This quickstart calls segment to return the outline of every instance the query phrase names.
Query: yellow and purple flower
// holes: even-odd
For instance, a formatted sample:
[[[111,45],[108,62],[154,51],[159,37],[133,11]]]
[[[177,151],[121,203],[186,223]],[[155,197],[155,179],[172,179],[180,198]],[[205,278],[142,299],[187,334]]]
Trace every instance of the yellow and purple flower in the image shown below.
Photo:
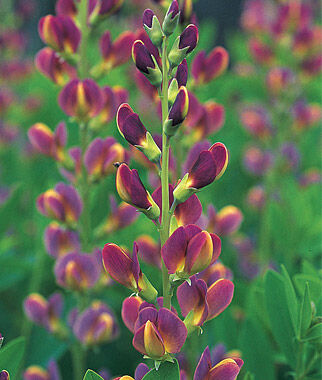
[[[180,14],[179,9],[179,5],[177,0],[173,0],[170,5],[168,9],[162,25],[162,29],[164,33],[166,36],[170,36],[174,31],[178,23]]]
[[[235,359],[229,358],[225,359],[214,365],[212,363],[210,351],[208,345],[202,354],[197,367],[194,376],[193,380],[235,380],[237,377],[243,364],[242,359],[236,358]]]
[[[190,223],[189,225],[180,227],[175,230],[162,247],[161,254],[166,267],[167,267],[169,274],[175,274],[176,279],[187,279],[192,275],[200,272],[206,268],[220,256],[220,250],[217,246],[221,244],[217,235],[211,234],[206,231],[201,230],[201,228]]]
[[[255,61],[259,62],[258,63],[267,65],[272,64],[274,59],[274,55],[272,50],[271,47],[255,37],[250,39],[249,44],[249,49]]]
[[[23,380],[59,380],[62,378],[61,377],[57,364],[54,360],[50,360],[46,369],[40,366],[35,366],[37,365],[30,366],[24,371],[23,376]],[[1,375],[0,378],[2,380]]]
[[[292,85],[295,86],[295,78],[294,74],[290,69],[281,67],[275,67],[270,69],[266,77],[266,85],[271,94],[275,96],[285,93],[289,90]]]
[[[134,292],[139,294],[143,298],[151,302],[156,301],[157,292],[148,280],[146,276],[142,273],[138,259],[138,246],[134,241],[132,255],[115,244],[110,243],[105,245],[102,252],[103,264],[106,271],[113,279]]]
[[[39,34],[44,43],[49,45],[50,47],[59,52],[63,52],[68,54],[72,54],[76,52],[78,48],[81,39],[81,35],[80,31],[71,18],[67,16],[56,16],[48,15],[41,18],[39,22],[38,27]]]
[[[241,112],[240,117],[241,117],[241,121],[246,130],[252,134],[252,135],[261,139],[264,139],[271,136],[273,131],[272,124],[270,117],[267,111],[264,107],[257,105],[253,105],[244,108]]]
[[[45,237],[44,237],[46,249],[47,251],[52,257],[57,258],[61,257],[71,252],[77,252],[80,247],[80,243],[79,236],[77,232],[72,230],[62,228],[57,222],[53,222],[45,229]]]
[[[212,50],[208,56],[207,56],[205,51],[199,52],[195,57],[192,63],[191,72],[195,82],[197,85],[209,82],[219,76],[227,69],[229,61],[229,56],[227,51],[222,47],[217,47]]]
[[[258,147],[254,146],[247,148],[244,155],[244,165],[247,170],[251,173],[258,176],[263,175],[272,167],[274,161],[274,157],[270,151],[264,151]]]
[[[80,197],[78,193],[75,188],[71,185],[67,185],[63,183],[60,183],[56,185],[55,189],[51,189],[40,195],[37,200],[37,205],[38,209],[42,214],[46,216],[68,224],[74,224],[79,218],[82,211],[82,202]]]
[[[150,133],[146,129],[139,117],[138,114],[134,113],[132,109],[128,104],[124,103],[119,108],[117,114],[117,123],[118,129],[121,135],[132,145],[136,147],[143,152],[150,161],[156,163],[160,162],[161,152]]]
[[[147,78],[153,86],[158,87],[161,85],[162,79],[162,74],[159,67],[157,62],[153,54],[151,54],[148,48],[142,40],[136,40],[133,45],[132,50],[132,54],[133,60],[138,70],[147,77]]]
[[[205,281],[208,287],[208,288],[219,279],[224,279],[231,280],[233,279],[233,275],[232,271],[221,262],[217,259],[216,261],[203,271],[196,275],[197,278]]]
[[[159,208],[149,193],[145,188],[139,177],[137,170],[133,169],[132,170],[125,164],[121,164],[117,170],[116,181],[116,185],[117,191],[122,200],[127,203],[135,207],[142,212],[148,217],[153,220],[157,219],[160,214]]]
[[[24,304],[24,310],[28,318],[36,324],[44,327],[50,332],[55,333],[59,333],[61,330],[61,323],[60,318],[62,313],[63,305],[63,301],[62,297],[60,293],[55,293],[49,297],[48,301],[44,297],[37,293],[32,293],[25,299]]]
[[[144,307],[139,313],[135,327],[135,331],[133,341],[133,346],[141,353],[155,360],[161,360],[168,357],[168,354],[178,353],[185,342],[187,335],[187,330],[184,324],[176,314],[165,308],[158,309],[151,307]]]
[[[93,346],[105,342],[109,342],[115,339],[119,332],[115,317],[109,307],[104,303],[100,301],[93,301],[89,307],[80,313],[76,312],[73,316],[72,326],[73,332],[77,339],[83,344],[87,346]]]
[[[188,54],[192,52],[195,48],[198,42],[199,35],[198,33],[198,29],[196,25],[190,24],[184,30],[177,38],[174,43],[169,53],[168,57],[172,67],[178,66]]]
[[[83,291],[88,289],[94,287],[99,279],[100,275],[100,269],[94,256],[92,255],[84,254],[73,252],[65,255],[61,257],[56,261],[55,268],[55,275],[57,283],[64,288],[71,289],[75,291]]]
[[[86,121],[98,115],[103,107],[103,96],[100,87],[91,79],[86,79],[82,80],[76,79],[72,79],[62,90],[59,95],[58,102],[63,111],[69,116],[74,117],[78,120],[82,121]]]
[[[84,164],[86,168],[89,175],[90,180],[94,182],[110,174],[114,171],[114,162],[123,162],[126,157],[126,153],[124,148],[112,137],[108,137],[104,139],[98,137],[91,142],[87,149],[85,153],[84,160]]]
[[[60,162],[65,159],[64,147],[65,148],[67,141],[67,131],[65,123],[62,122],[57,125],[55,132],[52,132],[50,128],[46,125],[42,123],[36,123],[28,130],[28,134],[29,140],[34,148],[39,152],[43,154],[51,157]]]
[[[224,311],[230,304],[233,298],[234,286],[230,280],[224,279],[220,279],[215,282],[208,288],[206,282],[201,279],[197,279],[195,275],[190,278],[191,284],[185,282],[178,287],[177,292],[177,296],[181,311],[182,314],[185,318],[184,322],[189,332],[191,332],[198,327],[202,326],[206,322],[216,317]]]
[[[174,190],[174,198],[179,203],[183,202],[199,190],[212,183],[215,179],[219,179],[223,174],[228,164],[228,151],[224,144],[218,142],[214,144],[207,150],[201,151],[198,157],[189,171],[180,181]]]
[[[207,229],[213,231],[220,236],[226,236],[232,234],[238,230],[243,220],[243,215],[240,209],[233,205],[229,205],[224,207],[217,212],[213,208],[213,212],[209,212],[209,207],[208,210],[208,224]]]
[[[49,47],[45,47],[38,52],[35,59],[35,64],[38,70],[44,75],[55,83],[61,86],[65,85],[69,80],[76,77],[76,71],[74,67],[70,65],[60,57],[58,53],[50,48]]]
[[[3,370],[1,370],[0,373],[0,380],[10,380],[10,376],[8,372],[9,371]]]

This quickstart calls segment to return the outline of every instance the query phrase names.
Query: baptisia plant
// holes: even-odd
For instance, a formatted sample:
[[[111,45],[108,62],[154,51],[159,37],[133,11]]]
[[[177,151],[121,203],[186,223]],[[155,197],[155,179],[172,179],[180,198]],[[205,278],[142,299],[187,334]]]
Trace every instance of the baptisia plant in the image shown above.
[[[228,163],[228,151],[224,144],[217,143],[194,152],[183,178],[173,178],[170,172],[170,148],[177,134],[184,130],[191,96],[187,90],[188,65],[186,60],[198,44],[198,27],[193,24],[188,25],[176,36],[177,25],[180,18],[180,10],[177,0],[173,0],[168,7],[164,20],[160,21],[151,9],[144,10],[143,26],[148,36],[133,42],[132,56],[137,69],[144,76],[142,80],[161,109],[161,139],[151,133],[145,123],[127,102],[118,107],[117,122],[119,133],[128,143],[145,155],[144,163],[150,162],[150,168],[156,168],[161,185],[156,185],[152,196],[140,178],[138,171],[123,163],[117,165],[116,188],[120,198],[148,217],[160,234],[160,245],[147,235],[138,238],[131,254],[118,245],[108,242],[102,250],[102,261],[107,274],[134,293],[123,302],[122,319],[133,335],[133,345],[145,358],[154,360],[155,370],[140,364],[140,371],[147,376],[170,365],[174,378],[179,379],[175,355],[182,351],[185,342],[206,322],[216,317],[228,307],[233,297],[234,286],[230,279],[221,277],[224,273],[218,261],[221,251],[221,239],[212,231],[208,232],[198,225],[202,211],[202,207],[197,195],[203,188],[210,185],[224,174]],[[232,380],[236,378],[243,364],[242,360],[226,359],[213,368],[205,353],[204,358],[200,361],[194,379],[211,379]],[[208,58],[202,54],[194,64],[195,84],[209,81],[224,70],[229,59],[225,51],[218,49]],[[162,291],[159,297],[157,290],[141,271],[139,257],[157,267],[162,281]],[[241,216],[237,224],[234,217],[225,224],[226,230],[235,230],[240,223]],[[208,284],[202,278],[209,269],[208,279],[217,269],[218,278]],[[181,312],[181,317],[172,302],[176,293]],[[129,375],[120,379],[133,379]],[[177,160],[176,165],[183,165]],[[182,172],[179,166],[177,173]]]

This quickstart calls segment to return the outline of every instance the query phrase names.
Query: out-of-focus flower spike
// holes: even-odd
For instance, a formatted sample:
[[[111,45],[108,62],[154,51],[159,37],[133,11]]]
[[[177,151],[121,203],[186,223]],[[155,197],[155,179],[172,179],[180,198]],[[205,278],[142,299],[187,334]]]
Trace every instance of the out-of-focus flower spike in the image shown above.
[[[53,222],[46,228],[45,233],[45,237],[44,237],[46,249],[49,254],[55,258],[58,258],[68,253],[78,251],[80,247],[80,243],[78,234],[74,231],[61,228],[58,223]]]
[[[151,196],[147,191],[142,183],[136,170],[135,169],[131,170],[126,164],[121,164],[117,171],[116,180],[116,187],[119,195],[123,201],[130,204],[135,207],[140,211],[144,213],[149,219],[155,220],[159,218],[160,212],[159,208]]]
[[[82,80],[74,79],[67,84],[62,90],[59,95],[58,101],[60,106],[67,115],[75,118],[80,121],[86,121],[93,117],[98,115],[102,109],[103,105],[103,99],[102,92],[98,85],[91,79],[86,79]]]
[[[198,34],[198,28],[194,25],[190,23],[185,29],[179,37],[175,41],[169,53],[168,57],[172,67],[178,66],[189,53],[193,51],[196,46],[198,42],[199,35]]]
[[[144,74],[153,86],[158,87],[161,85],[162,79],[162,74],[159,67],[157,62],[153,55],[151,54],[145,45],[140,39],[134,42],[132,49],[132,56],[138,70]]]
[[[237,231],[241,224],[243,219],[243,215],[241,211],[236,207],[232,205],[228,205],[221,209],[216,215],[215,231],[218,235],[223,236],[229,235]]]
[[[70,253],[60,258],[56,261],[55,268],[55,275],[57,283],[64,288],[71,289],[75,291],[83,291],[90,288],[94,287],[98,280],[100,275],[100,271],[97,265],[94,257],[90,255],[77,253],[73,252],[75,253]]]
[[[171,137],[175,134],[187,115],[189,106],[189,101],[188,92],[185,86],[181,86],[176,97],[174,102],[169,112],[168,118],[165,122],[163,127],[165,132],[167,136]]]
[[[200,84],[207,83],[219,76],[225,71],[228,65],[229,61],[229,56],[227,51],[222,47],[216,47],[207,57],[204,51],[199,52],[194,59],[192,63],[191,72],[196,84]]]
[[[79,30],[71,18],[67,16],[56,16],[48,15],[41,18],[39,22],[38,27],[39,34],[44,43],[47,44],[55,50],[69,54],[74,54],[77,50],[81,39],[81,35]]]
[[[137,238],[137,242],[139,249],[139,254],[143,261],[151,265],[161,268],[161,261],[160,244],[154,240],[151,236],[147,235],[142,235]]]
[[[161,26],[157,17],[151,9],[146,9],[143,14],[143,26],[149,37],[151,41],[156,47],[160,47],[162,43],[164,35],[162,31]]]
[[[125,103],[121,105],[117,113],[117,125],[120,133],[128,142],[142,151],[151,162],[158,163],[160,160],[161,152],[150,133],[146,129],[142,123],[138,115],[135,113],[133,111],[129,105]]]
[[[177,0],[173,0],[170,5],[167,12],[162,25],[163,32],[164,32],[166,36],[170,36],[174,31],[177,26],[179,19],[180,14],[179,10],[179,6]]]
[[[48,47],[45,47],[37,53],[35,60],[35,64],[38,70],[47,77],[55,83],[61,86],[65,85],[68,80],[72,78],[76,77],[76,72],[75,68],[70,65],[60,57],[55,51]]]
[[[79,315],[77,317],[73,325],[73,331],[78,340],[87,346],[91,346],[106,342],[112,341],[118,334],[118,327],[114,315],[108,306],[104,303],[100,301],[93,301],[91,305]]]

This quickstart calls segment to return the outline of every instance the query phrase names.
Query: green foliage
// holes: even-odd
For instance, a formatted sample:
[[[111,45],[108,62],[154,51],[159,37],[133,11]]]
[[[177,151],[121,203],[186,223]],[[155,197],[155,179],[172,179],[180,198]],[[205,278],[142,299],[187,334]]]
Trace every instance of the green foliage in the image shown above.
[[[159,370],[153,369],[150,371],[144,376],[142,380],[162,380],[166,379],[171,380],[179,380],[180,378],[179,368],[177,360],[174,360],[174,363],[168,362],[163,362],[158,369]]]
[[[21,337],[14,340],[9,343],[0,349],[0,370],[7,370],[12,380],[18,379],[17,376],[24,355],[25,349],[25,339]]]
[[[89,369],[85,374],[84,378],[82,379],[85,380],[103,380],[103,378],[95,372]]]

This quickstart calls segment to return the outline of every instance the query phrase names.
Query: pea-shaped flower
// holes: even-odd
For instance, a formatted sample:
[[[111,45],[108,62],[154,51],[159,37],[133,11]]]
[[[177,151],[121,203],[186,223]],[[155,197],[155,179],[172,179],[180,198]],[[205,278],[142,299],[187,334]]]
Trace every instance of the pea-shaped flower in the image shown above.
[[[100,269],[93,255],[84,254],[73,252],[75,253],[70,253],[58,259],[55,265],[55,275],[57,283],[61,286],[65,288],[70,289],[77,291],[83,291],[93,287],[97,282],[99,278],[100,274]]]
[[[150,302],[154,302],[156,300],[157,292],[148,280],[146,276],[141,271],[138,259],[138,246],[134,242],[132,256],[127,252],[118,246],[110,243],[105,245],[102,252],[103,264],[106,271],[113,279],[131,290]]]
[[[155,360],[161,360],[170,354],[177,353],[180,351],[187,337],[187,330],[184,324],[176,314],[165,308],[158,310],[152,307],[146,307],[140,311],[135,328],[135,332],[133,340],[133,346],[141,353]]]
[[[170,5],[168,9],[165,17],[163,23],[162,28],[166,36],[167,36],[171,35],[174,31],[178,23],[179,19],[180,12],[179,11],[179,5],[177,0],[173,0]]]
[[[198,29],[195,25],[191,24],[186,27],[182,33],[175,41],[169,53],[168,57],[171,64],[174,67],[178,66],[188,54],[192,52],[195,48],[198,42],[199,35],[198,34]]]
[[[109,307],[104,303],[100,301],[93,301],[89,307],[81,313],[76,316],[73,322],[72,327],[74,334],[80,342],[87,346],[92,346],[104,342],[108,342],[116,338],[119,330],[114,316]]]
[[[196,84],[200,84],[207,83],[219,76],[225,71],[228,65],[229,59],[228,52],[224,48],[220,47],[215,47],[212,51],[207,58],[205,51],[199,52],[195,57],[192,63],[191,72]]]
[[[89,119],[98,115],[102,109],[103,105],[103,97],[102,92],[98,85],[91,79],[83,79],[85,80],[74,79],[67,84],[62,90],[59,95],[58,101],[60,106],[67,115],[75,118],[80,121],[88,121]]]
[[[38,28],[39,34],[44,43],[48,45],[55,50],[69,54],[72,54],[76,52],[80,43],[81,35],[79,30],[71,18],[67,16],[56,16],[48,15],[41,18],[39,22]]]
[[[47,125],[40,123],[36,123],[28,130],[28,134],[29,140],[34,148],[39,152],[43,154],[51,157],[58,161],[63,161],[65,158],[64,148],[65,148],[67,140],[67,131],[65,123],[60,122],[53,133]]]
[[[40,195],[37,200],[37,205],[38,209],[42,214],[46,216],[68,224],[74,224],[78,220],[82,210],[82,202],[80,197],[78,193],[75,188],[71,185],[67,185],[63,183],[60,183],[56,185],[55,189],[51,189]]]
[[[149,193],[145,188],[141,181],[137,171],[135,169],[131,170],[126,164],[121,164],[117,170],[116,181],[116,186],[118,193],[122,200],[131,205],[135,207],[149,218],[155,220],[159,217],[160,213],[159,208]]]
[[[61,58],[57,52],[48,47],[45,47],[38,52],[35,59],[35,64],[38,70],[44,75],[55,83],[61,86],[65,84],[71,78],[76,77],[76,72],[75,68],[70,65],[65,61]]]
[[[224,172],[228,164],[228,152],[226,147],[221,143],[215,143],[206,151],[201,151],[197,159],[190,170],[178,184],[173,193],[175,200],[179,203],[183,202],[199,190],[213,182],[216,178],[220,178]]]
[[[216,317],[224,311],[228,307],[232,300],[234,289],[233,283],[227,279],[220,279],[215,282],[208,288],[206,282],[201,279],[197,279],[195,275],[190,278],[191,283],[190,285],[186,282],[179,286],[177,290],[177,296],[182,314],[185,318],[184,322],[189,332],[191,332],[199,326],[201,326],[206,322]]]
[[[224,207],[215,215],[214,226],[214,230],[218,235],[223,236],[229,235],[237,231],[241,224],[243,219],[243,215],[239,208],[233,205],[229,205]]]
[[[46,369],[42,367],[37,365],[33,365],[28,367],[23,374],[23,380],[60,380],[61,378],[57,364],[55,361],[51,360],[51,362],[50,360]],[[0,375],[0,380],[5,380],[5,378],[3,379]]]
[[[117,114],[117,123],[118,129],[121,135],[132,145],[136,147],[143,152],[150,161],[157,163],[160,161],[161,152],[150,133],[146,129],[139,118],[138,114],[134,113],[132,109],[128,104],[124,103],[119,108]]]
[[[191,224],[189,225],[180,227],[176,229],[163,246],[161,250],[161,255],[168,270],[169,274],[175,274],[174,279],[187,279],[192,275],[205,269],[213,262],[217,259],[220,254],[220,250],[217,249],[220,243],[220,239],[215,235],[202,230],[196,225]]]
[[[145,45],[140,39],[134,42],[132,49],[132,54],[134,62],[138,70],[144,74],[153,86],[158,87],[161,85],[162,79],[162,74],[155,58],[149,51]]]
[[[164,36],[158,19],[154,13],[151,9],[146,9],[143,14],[142,20],[143,22],[143,26],[151,41],[155,46],[160,47],[162,43],[163,39]]]
[[[114,166],[112,165],[116,162],[124,161],[126,157],[126,153],[124,148],[112,137],[105,138],[107,139],[98,138],[94,139],[89,146],[86,151],[84,158],[84,163],[90,178],[90,180],[94,182],[106,176],[114,171]]]
[[[44,237],[46,249],[49,254],[55,258],[58,258],[68,253],[78,251],[80,247],[80,243],[78,233],[72,230],[62,228],[57,222],[53,222],[45,229],[45,237]]]
[[[234,359],[230,358],[225,359],[221,361],[217,364],[213,366],[212,363],[210,351],[208,346],[207,346],[200,359],[195,372],[193,380],[235,380],[240,371],[240,370],[243,365],[243,360],[238,358]]]

